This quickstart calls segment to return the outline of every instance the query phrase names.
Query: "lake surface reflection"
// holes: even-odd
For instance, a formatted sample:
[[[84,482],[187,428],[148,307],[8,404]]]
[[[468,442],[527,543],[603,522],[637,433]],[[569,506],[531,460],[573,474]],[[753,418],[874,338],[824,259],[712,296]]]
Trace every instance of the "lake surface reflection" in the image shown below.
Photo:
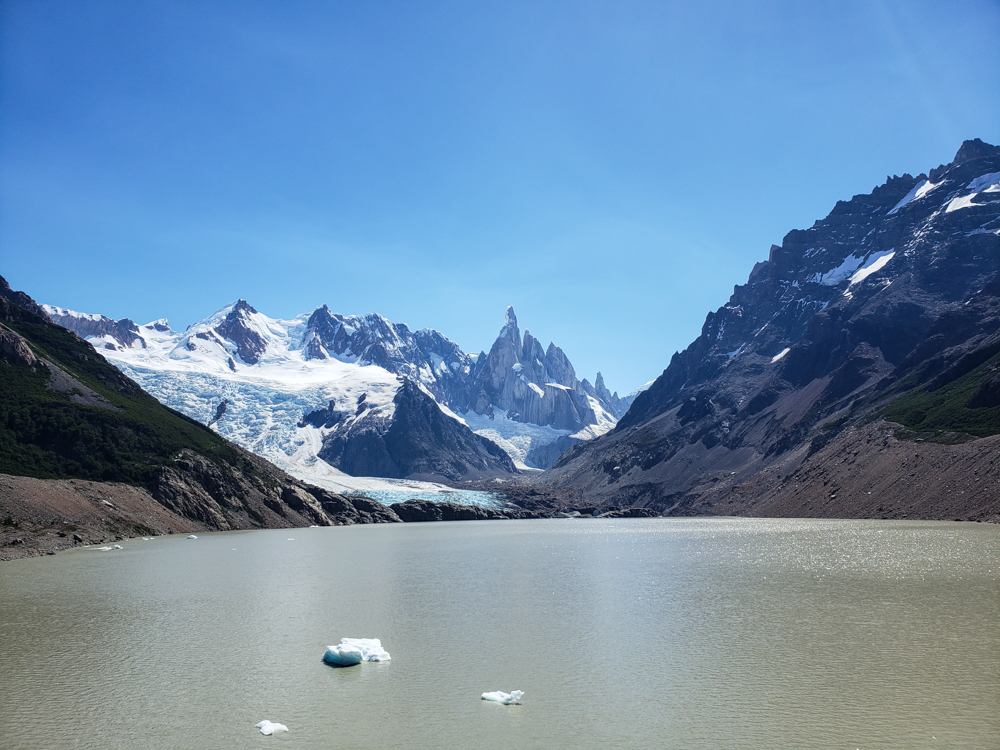
[[[364,748],[850,748],[997,748],[1000,741],[1000,528],[985,524],[747,519],[597,519],[389,525],[224,533],[130,541],[119,551],[81,550],[0,565],[0,741],[4,748],[227,748],[261,746]],[[393,661],[335,670],[320,663],[324,648],[344,637],[380,637]],[[520,707],[481,702],[482,691],[526,691]],[[284,723],[290,732],[265,738],[253,726],[263,719]]]

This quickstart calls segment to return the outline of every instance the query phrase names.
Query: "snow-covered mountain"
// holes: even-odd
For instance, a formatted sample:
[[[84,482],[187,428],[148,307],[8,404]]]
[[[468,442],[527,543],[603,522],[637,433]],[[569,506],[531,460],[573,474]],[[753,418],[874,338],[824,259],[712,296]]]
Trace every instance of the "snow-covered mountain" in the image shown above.
[[[513,309],[508,309],[503,329],[489,354],[469,355],[437,330],[413,330],[378,315],[342,316],[324,306],[288,321],[268,317],[241,299],[179,333],[161,319],[144,325],[44,305],[49,318],[87,339],[107,358],[165,404],[216,429],[221,435],[267,458],[300,478],[344,489],[344,474],[402,479],[468,479],[512,473],[519,468],[545,468],[568,446],[610,430],[634,398],[609,393],[599,372],[594,385],[578,379],[566,355],[552,343],[546,351],[526,330],[522,341]]]

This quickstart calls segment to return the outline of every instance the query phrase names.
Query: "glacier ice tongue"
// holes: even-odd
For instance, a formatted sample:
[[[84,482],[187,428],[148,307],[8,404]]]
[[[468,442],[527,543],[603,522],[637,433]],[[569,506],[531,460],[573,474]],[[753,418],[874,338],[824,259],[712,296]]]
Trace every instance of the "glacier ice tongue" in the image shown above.
[[[287,726],[279,723],[273,723],[268,720],[264,720],[255,725],[263,735],[270,736],[277,732],[288,731]]]
[[[524,691],[516,690],[508,694],[502,691],[486,692],[482,694],[482,700],[492,701],[506,705],[516,704],[524,694]]]
[[[328,647],[322,659],[328,663],[340,666],[349,666],[358,664],[362,661],[389,661],[391,657],[383,648],[379,639],[370,639],[342,638],[340,644]]]

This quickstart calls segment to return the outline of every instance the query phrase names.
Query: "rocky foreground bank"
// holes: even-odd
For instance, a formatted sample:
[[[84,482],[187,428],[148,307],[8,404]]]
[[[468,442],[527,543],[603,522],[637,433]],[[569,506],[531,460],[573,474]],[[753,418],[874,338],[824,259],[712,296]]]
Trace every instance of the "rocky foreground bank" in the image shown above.
[[[200,518],[185,516],[166,507],[145,489],[121,483],[107,483],[82,480],[46,480],[0,474],[0,561],[50,554],[69,548],[117,542],[133,537],[199,533],[231,529],[262,527],[234,524],[223,525],[211,516]],[[388,506],[366,497],[347,497],[316,490],[321,502],[303,488],[285,488],[283,503],[271,502],[282,513],[269,513],[265,523],[267,528],[291,528],[315,525],[324,526],[383,523],[590,517],[611,518],[656,516],[655,512],[647,509],[574,507],[527,509],[514,506],[501,509],[413,499]]]

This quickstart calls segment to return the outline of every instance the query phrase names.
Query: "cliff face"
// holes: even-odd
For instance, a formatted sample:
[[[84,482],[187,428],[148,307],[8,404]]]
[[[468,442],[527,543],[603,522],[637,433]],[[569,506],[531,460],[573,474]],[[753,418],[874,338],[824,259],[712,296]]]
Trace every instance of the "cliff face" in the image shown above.
[[[968,441],[1000,432],[1000,417],[990,396],[1000,342],[1000,149],[978,141],[965,142],[953,162],[923,175],[891,178],[871,193],[838,203],[829,215],[809,229],[790,232],[750,274],[747,284],[737,287],[727,304],[707,316],[701,335],[685,351],[675,354],[666,370],[634,403],[611,434],[569,450],[540,481],[557,486],[576,486],[593,502],[636,504],[674,513],[739,512],[738,495],[748,504],[776,483],[763,480],[779,476],[784,484],[841,456],[822,452],[824,447],[851,444],[846,435],[884,414],[896,422],[882,422],[892,441],[901,422],[925,444],[936,435],[960,435],[946,439]],[[858,448],[856,461],[864,463],[865,450]]]
[[[492,407],[500,407],[505,411],[508,418],[575,432],[599,422],[594,407],[601,408],[598,403],[592,404],[581,382],[577,379],[572,365],[560,348],[552,344],[544,351],[539,341],[526,331],[522,340],[513,308],[508,308],[504,326],[486,358],[477,378],[476,387],[477,394],[473,409],[480,413],[492,413]]]

